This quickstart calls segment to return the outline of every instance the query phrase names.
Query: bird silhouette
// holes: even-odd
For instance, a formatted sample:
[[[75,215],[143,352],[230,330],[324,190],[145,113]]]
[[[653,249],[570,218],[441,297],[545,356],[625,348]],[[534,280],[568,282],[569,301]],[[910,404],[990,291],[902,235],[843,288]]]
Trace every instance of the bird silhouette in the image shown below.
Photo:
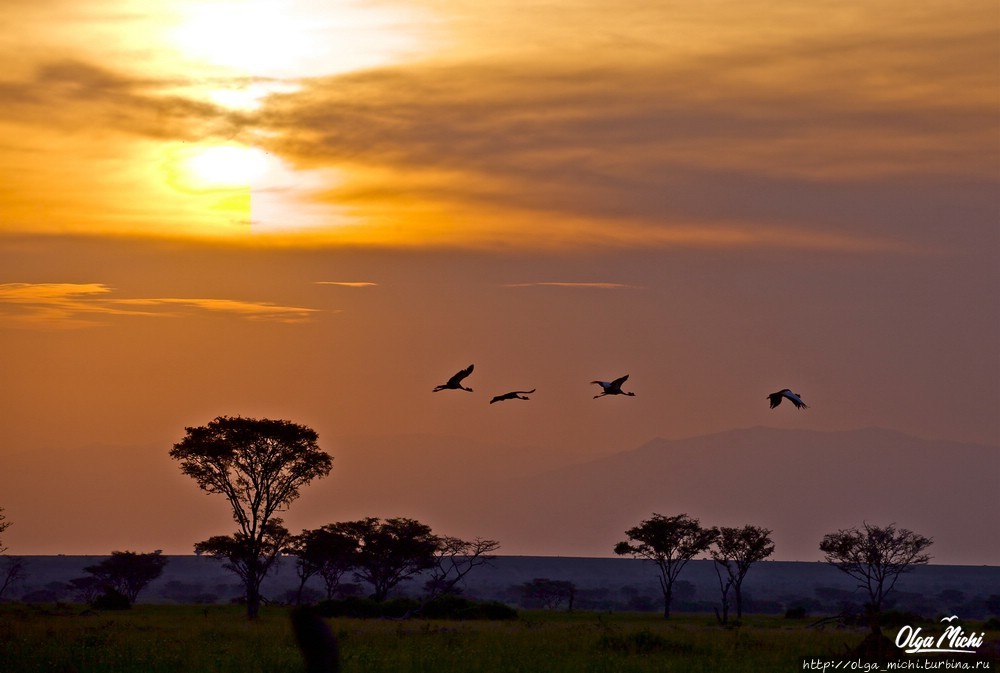
[[[535,389],[527,391],[514,391],[495,396],[491,399],[490,404],[497,402],[513,399],[527,400],[531,399],[523,395],[535,393]]]
[[[635,396],[635,393],[622,391],[621,387],[625,381],[630,377],[627,374],[611,382],[599,381],[595,380],[590,383],[600,385],[604,392],[594,396],[594,399],[607,395],[620,395]]]
[[[474,389],[463,386],[461,382],[473,372],[474,365],[470,364],[467,368],[456,373],[444,384],[436,386],[432,392],[437,392],[441,390],[452,389],[461,389],[472,393]]]
[[[770,400],[770,409],[776,408],[781,402],[783,398],[787,398],[797,409],[810,408],[801,399],[799,395],[786,388],[774,393],[770,394],[766,397]]]

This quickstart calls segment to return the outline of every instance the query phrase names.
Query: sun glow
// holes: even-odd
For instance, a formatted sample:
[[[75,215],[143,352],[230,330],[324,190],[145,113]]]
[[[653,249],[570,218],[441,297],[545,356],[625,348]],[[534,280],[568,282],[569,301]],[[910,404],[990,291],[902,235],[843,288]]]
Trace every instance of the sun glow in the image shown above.
[[[328,75],[375,67],[398,60],[417,51],[423,41],[416,26],[426,22],[411,8],[376,5],[360,0],[219,0],[184,5],[172,37],[177,50],[187,58],[251,77],[287,79]]]
[[[260,149],[238,145],[222,145],[196,150],[183,159],[183,165],[191,186],[204,189],[248,188],[267,171],[268,155]]]

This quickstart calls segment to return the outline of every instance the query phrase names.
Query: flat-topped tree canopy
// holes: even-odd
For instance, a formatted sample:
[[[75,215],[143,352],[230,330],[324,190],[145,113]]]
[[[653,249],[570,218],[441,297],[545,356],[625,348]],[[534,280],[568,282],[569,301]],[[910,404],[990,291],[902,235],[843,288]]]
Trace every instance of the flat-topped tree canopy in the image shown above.
[[[248,618],[256,617],[260,602],[259,587],[282,547],[275,540],[287,538],[287,532],[273,514],[288,507],[299,495],[299,489],[314,479],[328,475],[332,468],[332,457],[318,448],[318,434],[310,428],[284,420],[258,419],[220,416],[205,426],[186,428],[186,436],[170,450],[171,458],[180,461],[182,471],[193,478],[204,491],[224,495],[230,504],[239,529],[234,536],[216,536],[195,546],[199,549],[228,560],[228,567],[238,573],[246,586]]]

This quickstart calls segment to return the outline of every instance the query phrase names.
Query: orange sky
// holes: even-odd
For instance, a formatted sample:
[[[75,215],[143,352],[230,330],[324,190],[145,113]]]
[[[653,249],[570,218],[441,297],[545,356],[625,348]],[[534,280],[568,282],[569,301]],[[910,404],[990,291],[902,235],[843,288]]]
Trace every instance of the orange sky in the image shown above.
[[[417,434],[483,439],[538,450],[540,469],[630,449],[654,437],[682,437],[756,425],[824,430],[880,426],[923,437],[1000,445],[997,273],[1000,152],[1000,20],[995,3],[738,2],[676,3],[499,2],[377,1],[201,2],[39,0],[0,6],[0,349],[0,504],[14,523],[3,539],[13,553],[103,553],[126,546],[188,552],[192,543],[229,526],[224,503],[204,501],[165,456],[184,429],[225,413],[286,418],[315,427],[333,455],[349,437]],[[141,497],[154,491],[210,512],[203,531],[188,531]],[[590,381],[626,374],[636,398],[593,401]],[[769,411],[763,396],[787,385],[813,405],[808,412]],[[429,390],[474,361],[473,395]],[[531,403],[485,404],[491,394],[538,387]],[[89,465],[81,482],[50,476],[56,467]]]

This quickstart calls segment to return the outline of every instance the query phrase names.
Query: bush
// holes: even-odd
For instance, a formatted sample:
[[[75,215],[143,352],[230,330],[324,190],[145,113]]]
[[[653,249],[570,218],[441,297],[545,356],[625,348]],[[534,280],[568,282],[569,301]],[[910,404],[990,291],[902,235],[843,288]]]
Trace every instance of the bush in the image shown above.
[[[475,620],[503,620],[518,619],[518,614],[516,610],[505,604],[496,601],[486,602],[473,601],[457,596],[449,596],[445,595],[437,598],[426,604],[419,614],[423,617],[434,619]]]
[[[789,608],[785,613],[785,619],[804,619],[807,615],[806,607],[801,606]]]
[[[322,616],[327,618],[334,617],[375,618],[381,617],[381,605],[370,598],[349,597],[344,599],[334,600],[326,600],[318,603],[317,609]]]
[[[123,610],[131,608],[131,603],[125,595],[111,587],[107,587],[102,595],[98,596],[91,604],[91,607],[98,610]]]

